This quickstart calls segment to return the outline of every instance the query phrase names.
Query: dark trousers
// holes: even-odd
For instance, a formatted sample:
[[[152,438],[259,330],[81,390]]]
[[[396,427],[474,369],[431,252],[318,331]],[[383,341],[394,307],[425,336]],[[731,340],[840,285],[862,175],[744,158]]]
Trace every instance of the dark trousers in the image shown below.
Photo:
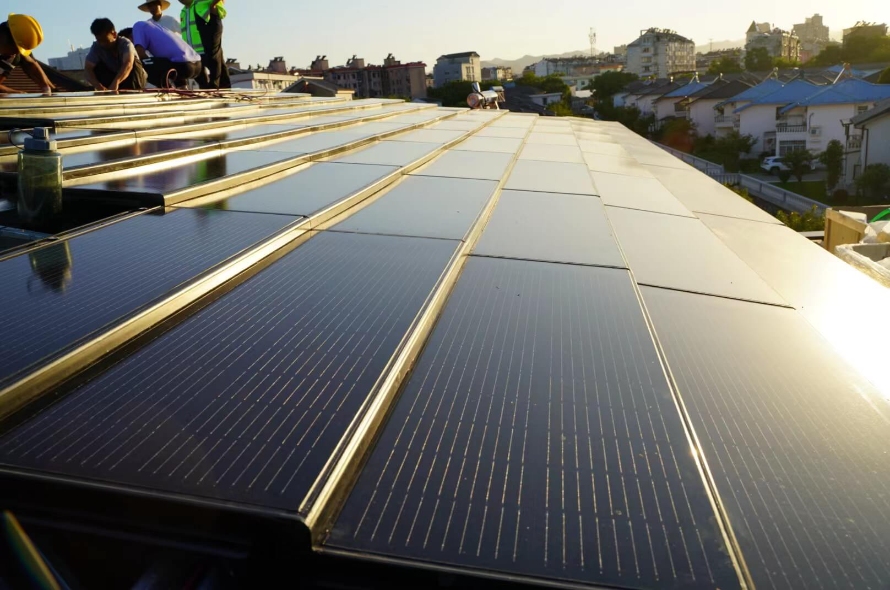
[[[141,62],[137,59],[132,70],[126,79],[120,83],[119,90],[144,90],[146,82],[146,75]],[[110,87],[113,81],[117,76],[118,72],[110,69],[104,63],[100,62],[96,66],[93,72],[100,83],[107,88]]]
[[[149,82],[159,88],[186,86],[188,80],[195,79],[200,81],[203,77],[203,62],[174,62],[164,58],[153,57],[143,62],[146,70]]]
[[[196,23],[205,51],[202,57],[203,66],[209,70],[209,79],[202,82],[199,77],[199,85],[204,89],[226,89],[231,88],[231,83],[222,46],[223,26],[223,20],[217,15],[211,14],[208,21],[198,18]]]

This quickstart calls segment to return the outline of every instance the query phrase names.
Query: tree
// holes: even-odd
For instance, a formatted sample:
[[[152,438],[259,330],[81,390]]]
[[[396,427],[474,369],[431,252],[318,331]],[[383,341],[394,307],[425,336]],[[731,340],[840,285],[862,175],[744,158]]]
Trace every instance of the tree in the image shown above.
[[[682,119],[674,119],[667,122],[660,129],[658,135],[658,140],[665,145],[674,149],[687,153],[691,153],[695,144],[696,136],[695,130],[692,122],[684,118]]]
[[[845,41],[843,45],[831,45],[827,47],[807,64],[815,66],[830,66],[847,62],[852,64],[875,63],[890,61],[890,36],[875,36],[851,35]]]
[[[798,232],[813,231],[821,231],[825,229],[825,221],[824,216],[820,214],[815,205],[809,210],[802,214],[795,212],[788,213],[781,210],[775,215],[780,221],[793,230]]]
[[[637,75],[631,73],[610,71],[598,76],[591,80],[588,87],[594,92],[594,98],[599,102],[603,102],[607,100],[611,103],[612,97],[623,90],[628,84],[639,79]]]
[[[856,180],[856,188],[867,198],[880,201],[888,200],[890,196],[890,166],[883,164],[872,164],[867,166]]]
[[[724,56],[717,60],[711,63],[707,73],[713,75],[722,74],[741,73],[743,70],[738,57],[728,56]]]
[[[751,135],[742,135],[734,130],[719,139],[709,135],[697,139],[693,154],[703,159],[723,165],[727,172],[739,172],[742,156],[748,154],[756,141]]]
[[[808,149],[796,149],[787,153],[782,159],[783,163],[789,168],[792,175],[797,178],[798,182],[803,182],[804,175],[812,170],[812,165],[814,158],[813,154]]]
[[[827,187],[829,191],[834,189],[838,185],[843,170],[844,154],[844,146],[839,140],[831,140],[828,144],[825,151],[819,155],[819,161],[827,168]]]
[[[815,57],[808,62],[808,66],[830,66],[843,63],[844,59],[841,45],[830,45],[824,49]]]
[[[783,58],[775,58],[772,65],[777,68],[782,69],[790,69],[800,67],[800,62],[796,60],[790,60]]]
[[[773,60],[766,48],[760,47],[749,50],[745,57],[745,69],[749,71],[767,71],[772,69],[773,65]]]

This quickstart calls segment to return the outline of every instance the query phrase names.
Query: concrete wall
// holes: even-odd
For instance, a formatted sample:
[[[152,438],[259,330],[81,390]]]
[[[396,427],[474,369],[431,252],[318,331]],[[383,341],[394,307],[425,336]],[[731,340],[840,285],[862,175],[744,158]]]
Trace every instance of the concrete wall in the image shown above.
[[[654,110],[657,119],[661,120],[667,117],[671,117],[675,116],[675,105],[683,99],[683,97],[672,98],[662,98],[654,103]]]
[[[890,135],[890,115],[885,115],[882,117],[874,120],[867,123],[865,128],[867,131],[867,142],[865,145],[864,160],[866,164],[870,164],[881,163],[890,165]]]
[[[755,105],[748,108],[740,113],[740,125],[739,132],[743,135],[752,135],[755,139],[755,143],[751,151],[752,154],[758,154],[764,150],[763,135],[767,132],[775,131],[776,127],[776,105]],[[728,113],[732,112],[727,110]]]
[[[713,108],[721,101],[716,99],[701,99],[692,103],[689,108],[689,117],[692,122],[697,128],[697,133],[701,136],[708,135],[712,135],[716,136],[716,130],[715,117],[719,114]]]

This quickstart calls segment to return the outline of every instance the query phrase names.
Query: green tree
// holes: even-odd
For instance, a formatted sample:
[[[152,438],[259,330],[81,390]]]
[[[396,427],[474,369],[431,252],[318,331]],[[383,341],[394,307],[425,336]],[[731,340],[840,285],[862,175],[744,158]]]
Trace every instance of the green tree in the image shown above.
[[[828,144],[825,151],[819,155],[819,161],[827,168],[827,179],[826,183],[829,191],[834,189],[838,185],[843,170],[844,152],[844,146],[839,140],[831,140]]]
[[[815,57],[808,62],[808,66],[832,66],[843,62],[844,59],[841,45],[830,45],[824,49]]]
[[[687,119],[674,119],[665,123],[660,129],[657,134],[656,139],[665,145],[674,149],[687,153],[691,153],[693,149],[697,137],[692,122]]]
[[[432,88],[428,90],[428,96],[436,100],[441,101],[444,107],[467,107],[467,98],[473,91],[472,82],[466,81],[452,81],[438,88]],[[480,82],[480,87],[485,90],[498,83],[492,81]]]
[[[741,73],[743,70],[738,57],[730,56],[726,55],[711,63],[707,73],[713,75],[722,74]]]
[[[547,110],[557,116],[573,116],[573,110],[562,102],[552,103],[553,104],[548,105]]]
[[[829,66],[847,62],[853,64],[874,63],[890,61],[890,37],[853,35],[847,38],[843,45],[832,45],[827,47],[817,56],[806,65],[821,66]]]
[[[787,153],[782,159],[783,163],[789,168],[792,175],[797,178],[798,182],[803,182],[804,175],[812,170],[812,166],[814,158],[813,154],[808,149],[796,149]]]
[[[749,154],[756,140],[750,135],[742,135],[734,130],[724,136],[716,139],[709,135],[697,139],[693,153],[700,158],[723,165],[727,172],[736,172],[740,170],[742,157]]]
[[[856,180],[856,186],[859,192],[867,198],[879,201],[886,201],[890,196],[890,166],[883,164],[872,164],[867,166]]]
[[[631,73],[610,71],[602,74],[596,77],[589,82],[588,86],[594,93],[594,97],[598,102],[607,100],[611,103],[613,96],[623,90],[628,84],[639,79],[637,75]]]
[[[766,48],[759,47],[748,51],[745,57],[745,69],[749,71],[767,71],[772,69],[773,65],[773,60]]]
[[[775,58],[772,65],[780,69],[790,69],[800,67],[800,62],[796,60],[790,60],[783,58]]]

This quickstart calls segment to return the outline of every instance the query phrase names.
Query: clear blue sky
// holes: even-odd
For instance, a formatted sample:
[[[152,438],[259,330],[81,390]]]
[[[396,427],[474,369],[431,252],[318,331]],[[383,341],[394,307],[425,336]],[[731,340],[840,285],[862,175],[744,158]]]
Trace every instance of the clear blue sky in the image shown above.
[[[227,0],[228,12],[224,45],[227,56],[240,59],[243,65],[261,63],[265,66],[271,58],[282,54],[291,66],[306,67],[316,54],[328,54],[333,66],[341,64],[354,53],[377,64],[391,51],[402,61],[422,60],[431,66],[439,54],[475,50],[485,59],[496,58],[515,59],[527,54],[561,53],[587,47],[590,26],[597,28],[599,49],[633,41],[642,29],[654,26],[673,29],[703,45],[713,41],[742,39],[751,20],[771,22],[785,29],[818,11],[832,31],[848,27],[858,20],[888,22],[890,14],[886,0],[815,0],[811,3],[770,0],[719,1],[691,0],[676,3],[665,0],[604,1],[584,0],[513,0],[509,2],[433,2],[426,0],[334,0],[330,2],[293,0]],[[42,22],[47,40],[35,54],[41,59],[66,55],[70,41],[75,47],[91,43],[89,25],[94,17],[107,16],[121,29],[145,16],[135,8],[141,2],[134,0],[130,9],[127,0],[6,0],[5,10],[33,15]],[[177,17],[181,5],[175,0],[171,12]]]

